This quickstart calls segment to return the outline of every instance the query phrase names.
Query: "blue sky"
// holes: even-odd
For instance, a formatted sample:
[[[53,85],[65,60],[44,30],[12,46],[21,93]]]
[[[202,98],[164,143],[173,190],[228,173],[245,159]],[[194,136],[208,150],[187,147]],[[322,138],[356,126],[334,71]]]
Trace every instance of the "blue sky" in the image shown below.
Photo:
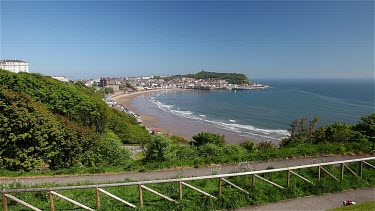
[[[54,1],[2,1],[0,5],[1,9],[1,34],[0,59],[24,59],[30,63],[30,71],[50,75],[64,75],[70,78],[94,78],[102,76],[123,76],[164,75],[194,73],[204,69],[208,71],[244,73],[251,78],[374,78],[374,1],[233,1]]]

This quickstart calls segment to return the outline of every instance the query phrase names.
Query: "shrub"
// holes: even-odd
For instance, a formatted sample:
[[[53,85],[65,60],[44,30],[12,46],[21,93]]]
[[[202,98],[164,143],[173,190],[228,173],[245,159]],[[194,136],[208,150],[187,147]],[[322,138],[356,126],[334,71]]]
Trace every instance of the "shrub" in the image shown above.
[[[246,152],[248,151],[239,145],[227,145],[229,146],[225,146],[224,150],[224,154],[228,156],[235,155],[240,155],[248,153]]]
[[[276,146],[273,142],[269,141],[263,141],[257,144],[257,149],[262,150],[260,151],[264,150],[277,148],[276,147]]]
[[[365,135],[370,139],[370,138],[375,136],[375,113],[368,116],[365,116],[361,117],[361,121],[354,125],[354,130],[358,131]]]
[[[256,144],[254,142],[250,141],[247,141],[243,142],[239,145],[248,151],[249,152],[255,152],[257,149]]]
[[[224,152],[223,147],[216,145],[217,144],[207,143],[209,144],[205,144],[199,147],[198,148],[199,156],[206,158],[212,158],[220,156],[224,156]]]
[[[176,152],[175,152],[173,147],[172,146],[172,141],[166,137],[161,135],[154,135],[151,140],[151,141],[146,144],[145,159],[151,161],[168,161],[176,158]]]
[[[174,146],[176,153],[176,158],[180,160],[184,160],[193,159],[197,157],[197,148],[194,146],[189,145],[185,144],[176,144]]]
[[[225,141],[224,136],[218,134],[214,134],[206,132],[201,132],[203,133],[199,133],[191,138],[193,138],[192,144],[196,146],[199,146],[207,144],[214,144],[220,146],[221,146],[225,145]]]

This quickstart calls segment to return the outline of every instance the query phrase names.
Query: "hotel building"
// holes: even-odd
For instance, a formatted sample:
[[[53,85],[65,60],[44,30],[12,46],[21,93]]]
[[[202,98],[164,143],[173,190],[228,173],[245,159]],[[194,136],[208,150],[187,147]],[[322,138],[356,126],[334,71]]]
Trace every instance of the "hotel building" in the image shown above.
[[[0,60],[0,69],[2,69],[10,71],[15,73],[24,72],[25,72],[29,73],[28,62],[21,60]]]

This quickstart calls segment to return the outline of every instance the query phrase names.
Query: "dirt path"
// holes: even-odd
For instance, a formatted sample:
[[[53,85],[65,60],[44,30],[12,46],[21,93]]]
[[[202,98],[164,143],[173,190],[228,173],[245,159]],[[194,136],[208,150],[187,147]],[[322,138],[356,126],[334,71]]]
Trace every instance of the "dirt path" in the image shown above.
[[[338,193],[333,193],[325,194],[321,196],[314,196],[292,199],[278,202],[264,205],[255,207],[249,207],[237,209],[241,211],[254,210],[290,210],[288,211],[295,210],[325,210],[334,208],[342,206],[342,202],[345,200],[351,200],[357,203],[371,201],[375,201],[375,188],[363,188],[365,189],[350,190]]]
[[[60,176],[32,177],[2,178],[0,178],[0,183],[4,184],[8,184],[16,182],[25,185],[32,185],[46,183],[67,184],[87,181],[91,182],[110,183],[123,181],[127,179],[135,181],[150,180],[163,179],[181,177],[185,177],[200,176],[216,174],[232,173],[241,171],[258,170],[266,169],[270,167],[275,168],[279,168],[318,163],[335,161],[355,159],[366,157],[369,156],[336,156],[332,157],[319,157],[315,158],[293,159],[264,162],[250,162],[242,164],[228,165],[214,165],[209,167],[195,168],[178,168],[174,170],[167,170],[147,172],[125,173],[101,174],[92,175]]]

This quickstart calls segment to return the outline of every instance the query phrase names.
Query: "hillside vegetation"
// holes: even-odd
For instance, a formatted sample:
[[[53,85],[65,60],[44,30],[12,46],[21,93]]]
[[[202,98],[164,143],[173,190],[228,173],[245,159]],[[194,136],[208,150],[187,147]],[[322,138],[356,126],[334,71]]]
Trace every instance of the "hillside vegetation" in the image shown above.
[[[184,76],[187,77],[199,79],[222,79],[227,81],[228,83],[233,84],[249,84],[250,82],[248,78],[243,74],[235,73],[221,73],[213,72],[201,71],[201,72],[194,74],[188,74]]]
[[[6,71],[0,70],[0,170],[2,175],[8,175],[15,171],[56,170],[52,174],[60,172],[79,173],[115,171],[142,171],[183,166],[198,166],[216,163],[233,163],[260,160],[264,160],[333,154],[346,154],[367,153],[373,150],[373,141],[371,137],[375,136],[375,114],[365,116],[356,124],[350,125],[342,123],[334,123],[330,125],[317,127],[317,118],[311,120],[303,119],[293,121],[290,126],[291,136],[283,140],[279,147],[270,141],[263,141],[257,144],[249,140],[239,145],[227,145],[224,136],[203,132],[193,136],[193,141],[189,142],[181,137],[166,135],[149,135],[145,128],[139,125],[134,117],[107,106],[101,99],[100,94],[91,87],[86,87],[83,83],[70,84],[37,74],[20,73],[16,74]],[[132,160],[128,151],[121,144],[134,143],[142,145],[144,159],[139,160]]]
[[[107,106],[93,88],[86,87],[82,83],[70,84],[37,74],[20,73],[16,74],[8,71],[0,70],[0,168],[11,170],[23,170],[28,171],[46,168],[55,169],[79,166],[95,166],[118,165],[130,159],[129,152],[122,147],[121,143],[134,142],[139,142],[149,135],[145,128],[138,125],[136,120],[131,116]]]

